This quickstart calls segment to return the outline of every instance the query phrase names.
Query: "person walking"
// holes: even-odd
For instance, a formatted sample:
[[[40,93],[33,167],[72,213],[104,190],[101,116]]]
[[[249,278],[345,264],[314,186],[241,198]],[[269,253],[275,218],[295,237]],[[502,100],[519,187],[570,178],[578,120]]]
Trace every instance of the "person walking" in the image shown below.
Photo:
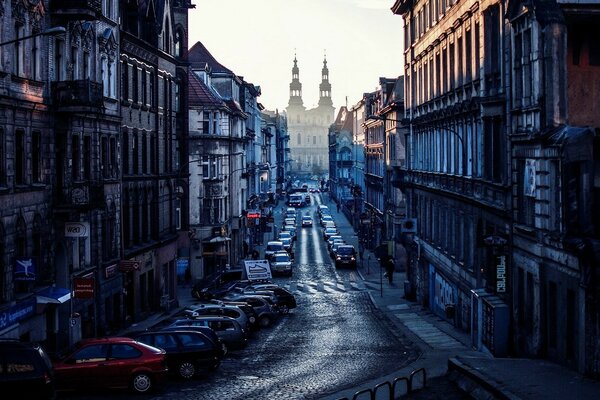
[[[395,268],[395,263],[392,257],[389,257],[385,264],[386,274],[389,284],[392,285],[393,283],[393,275]]]

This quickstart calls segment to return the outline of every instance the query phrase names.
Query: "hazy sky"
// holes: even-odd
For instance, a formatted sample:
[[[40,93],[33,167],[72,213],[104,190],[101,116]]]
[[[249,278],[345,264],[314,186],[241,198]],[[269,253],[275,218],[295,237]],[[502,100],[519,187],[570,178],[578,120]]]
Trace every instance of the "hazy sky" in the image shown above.
[[[372,91],[376,88],[379,76],[396,77],[403,74],[403,50],[402,18],[390,12],[395,0],[194,0],[195,8],[189,12],[190,47],[198,41],[202,42],[219,62],[247,81],[261,87],[262,93],[258,100],[269,110],[285,109],[288,103],[294,52],[297,56],[303,92],[304,105],[309,109],[318,104],[323,56],[326,51],[334,107],[345,105],[347,96],[349,106],[356,104],[362,97],[362,93]]]

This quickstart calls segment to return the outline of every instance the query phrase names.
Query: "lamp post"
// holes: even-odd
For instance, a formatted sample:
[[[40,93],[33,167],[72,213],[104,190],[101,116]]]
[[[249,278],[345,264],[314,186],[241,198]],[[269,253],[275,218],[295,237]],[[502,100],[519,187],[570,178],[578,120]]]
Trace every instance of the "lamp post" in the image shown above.
[[[34,34],[16,38],[12,40],[7,41],[0,43],[0,47],[1,46],[17,43],[21,41],[41,36],[54,36],[66,33],[66,28],[62,26],[55,26]]]

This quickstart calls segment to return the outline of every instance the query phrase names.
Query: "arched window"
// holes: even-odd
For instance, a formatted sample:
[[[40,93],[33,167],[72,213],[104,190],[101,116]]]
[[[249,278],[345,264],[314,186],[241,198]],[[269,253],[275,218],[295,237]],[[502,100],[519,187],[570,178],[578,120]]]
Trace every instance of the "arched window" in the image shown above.
[[[4,226],[0,222],[0,265],[7,265],[6,260],[6,243],[5,245],[6,236]],[[9,300],[6,282],[6,275],[3,270],[3,273],[0,273],[0,303],[4,303]]]

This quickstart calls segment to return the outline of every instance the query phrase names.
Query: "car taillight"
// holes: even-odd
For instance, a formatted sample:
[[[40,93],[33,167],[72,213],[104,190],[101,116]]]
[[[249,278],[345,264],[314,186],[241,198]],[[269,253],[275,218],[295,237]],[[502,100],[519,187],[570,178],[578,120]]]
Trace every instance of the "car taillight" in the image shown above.
[[[50,384],[52,381],[52,379],[48,373],[46,373],[48,372],[44,373],[44,383],[46,384]]]

